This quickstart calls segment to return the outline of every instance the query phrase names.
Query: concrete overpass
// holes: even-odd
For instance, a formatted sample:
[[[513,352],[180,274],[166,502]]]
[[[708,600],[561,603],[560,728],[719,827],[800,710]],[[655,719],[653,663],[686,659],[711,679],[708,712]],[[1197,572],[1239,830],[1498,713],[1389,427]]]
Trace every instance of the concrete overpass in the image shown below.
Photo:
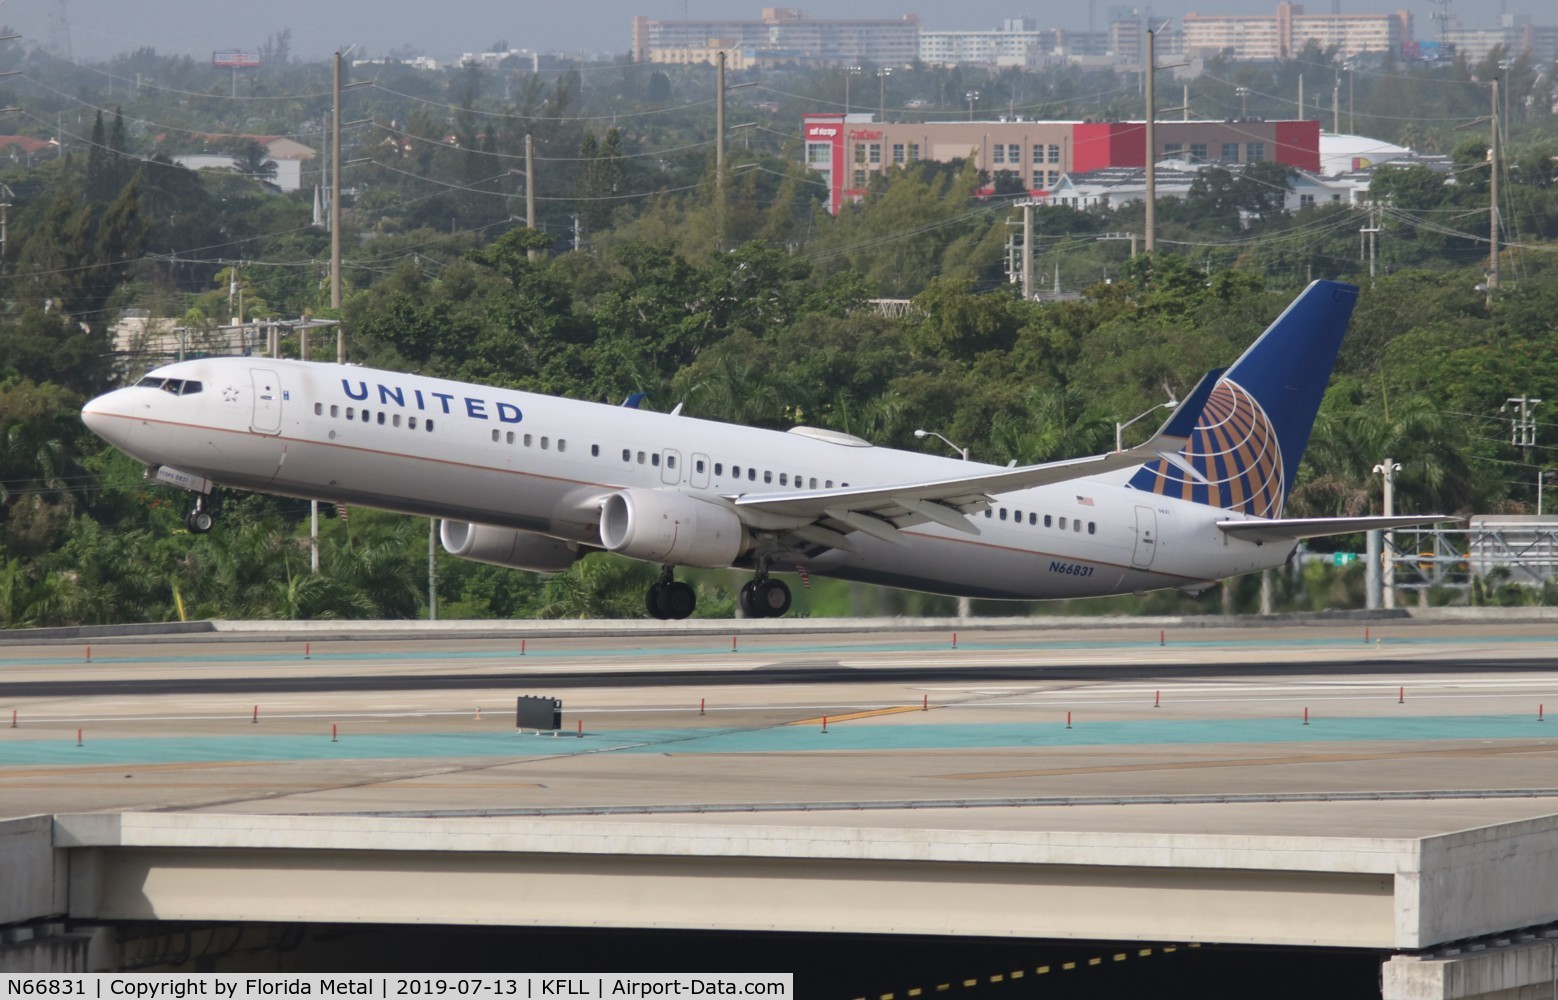
[[[1389,999],[1550,997],[1558,983],[1558,744],[1538,725],[1508,721],[1554,682],[1547,643],[1498,639],[1504,673],[1423,675],[1396,689],[1400,673],[1495,641],[1483,635],[1438,648],[1419,635],[1410,663],[1375,661],[1379,676],[1316,676],[1323,653],[1279,634],[1259,641],[1293,660],[1241,679],[1180,685],[1157,707],[1161,672],[1145,685],[1107,675],[1119,645],[1064,654],[1096,663],[1101,679],[1012,686],[1013,645],[977,652],[967,632],[957,665],[885,694],[868,666],[914,658],[898,639],[881,652],[826,650],[851,681],[770,690],[760,679],[782,662],[816,663],[820,646],[800,644],[750,654],[754,680],[713,730],[699,714],[657,743],[633,722],[668,726],[666,691],[578,690],[567,703],[620,742],[569,755],[574,740],[515,740],[500,717],[501,756],[430,764],[409,741],[399,759],[338,759],[319,749],[290,763],[230,759],[220,741],[266,729],[246,714],[211,715],[221,685],[182,708],[172,694],[103,696],[87,726],[114,727],[114,764],[18,764],[48,741],[24,727],[0,742],[0,802],[77,805],[0,822],[0,971],[114,969],[123,958],[114,929],[131,924],[356,924],[714,930],[1363,949],[1383,956],[1382,994]],[[168,675],[224,670],[225,682],[259,670],[379,674],[412,669],[402,648],[339,662],[316,642],[309,664],[275,665],[275,658],[173,664]],[[275,739],[320,746],[318,701],[347,695],[300,694],[294,717],[268,703],[265,726],[293,728]],[[449,724],[404,712],[400,691],[375,694],[354,726],[400,732]],[[1058,704],[1120,720],[1108,737],[1056,736]],[[215,750],[186,764],[160,742],[161,765],[133,755],[171,730],[197,734]],[[817,705],[861,709],[831,737],[813,736]],[[123,668],[99,649],[90,673],[155,674],[142,650]],[[1225,734],[1278,712],[1288,717],[1260,744]],[[1342,725],[1343,712],[1406,727],[1374,738]],[[965,729],[989,734],[994,715],[1042,738],[986,736],[964,747]],[[1287,699],[1327,705],[1328,720],[1302,730]],[[16,656],[10,676],[60,675],[60,666]],[[635,655],[636,661],[687,663],[685,647]],[[1153,633],[1139,656],[1175,656]],[[40,715],[61,703],[48,693],[22,710]],[[999,666],[999,683],[980,679],[980,656]],[[936,691],[936,711],[902,712]],[[1200,639],[1195,663],[1224,656]],[[1047,668],[1061,658],[1052,635],[1044,639]],[[1316,745],[1278,744],[1296,731]],[[56,716],[73,733],[80,717]]]

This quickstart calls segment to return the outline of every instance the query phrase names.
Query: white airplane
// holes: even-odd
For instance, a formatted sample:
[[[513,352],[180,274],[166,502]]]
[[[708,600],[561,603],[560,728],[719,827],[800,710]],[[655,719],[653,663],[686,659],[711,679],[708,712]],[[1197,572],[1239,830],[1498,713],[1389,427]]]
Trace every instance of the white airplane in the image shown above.
[[[792,571],[958,596],[1020,600],[1097,596],[1176,588],[1195,594],[1224,578],[1282,565],[1302,538],[1447,520],[1441,516],[1282,519],[1281,514],[1358,293],[1353,286],[1317,280],[1225,371],[1208,373],[1146,444],[1103,455],[1013,469],[884,448],[848,434],[806,426],[780,432],[353,366],[262,358],[206,358],[161,366],[133,385],[93,399],[81,411],[87,427],[148,467],[148,476],[197,494],[186,524],[196,534],[212,529],[212,492],[220,486],[440,518],[442,545],[453,556],[542,573],[563,571],[589,552],[607,550],[663,567],[645,602],[653,618],[685,619],[695,608],[694,588],[673,578],[675,566],[750,568],[755,577],[740,590],[740,606],[749,617],[779,616],[791,607],[791,591],[772,573]]]

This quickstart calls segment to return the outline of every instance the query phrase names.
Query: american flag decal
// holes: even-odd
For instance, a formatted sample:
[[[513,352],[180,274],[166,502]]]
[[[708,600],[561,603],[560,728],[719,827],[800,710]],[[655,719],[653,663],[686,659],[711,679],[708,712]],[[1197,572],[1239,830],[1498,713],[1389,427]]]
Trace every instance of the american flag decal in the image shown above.
[[[1225,378],[1211,394],[1193,433],[1180,453],[1208,482],[1197,482],[1163,461],[1146,462],[1129,483],[1137,489],[1265,518],[1280,518],[1286,493],[1285,474],[1277,435],[1271,421],[1256,399],[1239,385]]]

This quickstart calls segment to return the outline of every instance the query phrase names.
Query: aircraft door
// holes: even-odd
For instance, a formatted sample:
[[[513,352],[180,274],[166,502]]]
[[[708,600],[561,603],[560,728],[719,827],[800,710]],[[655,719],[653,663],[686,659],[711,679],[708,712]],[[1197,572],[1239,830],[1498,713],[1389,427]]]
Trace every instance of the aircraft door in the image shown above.
[[[271,370],[256,368],[251,370],[251,379],[254,395],[251,430],[259,434],[273,435],[281,433],[282,404],[285,397],[277,373]]]
[[[664,449],[661,454],[661,478],[663,483],[669,485],[678,485],[682,480],[681,457],[678,451],[670,449]]]
[[[1145,506],[1136,506],[1136,534],[1132,565],[1137,568],[1145,569],[1151,566],[1155,554],[1157,529],[1156,514],[1153,508]]]
[[[709,485],[711,476],[709,456],[695,453],[691,456],[692,465],[689,476],[690,485],[696,489],[706,489]]]

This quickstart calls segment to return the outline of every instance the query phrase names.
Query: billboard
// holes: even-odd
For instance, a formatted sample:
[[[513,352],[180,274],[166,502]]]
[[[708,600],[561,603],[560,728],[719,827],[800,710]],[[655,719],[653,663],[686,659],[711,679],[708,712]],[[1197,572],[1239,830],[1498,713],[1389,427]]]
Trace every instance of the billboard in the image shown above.
[[[213,65],[217,67],[250,68],[258,67],[262,64],[259,53],[254,53],[230,50],[213,52]]]

